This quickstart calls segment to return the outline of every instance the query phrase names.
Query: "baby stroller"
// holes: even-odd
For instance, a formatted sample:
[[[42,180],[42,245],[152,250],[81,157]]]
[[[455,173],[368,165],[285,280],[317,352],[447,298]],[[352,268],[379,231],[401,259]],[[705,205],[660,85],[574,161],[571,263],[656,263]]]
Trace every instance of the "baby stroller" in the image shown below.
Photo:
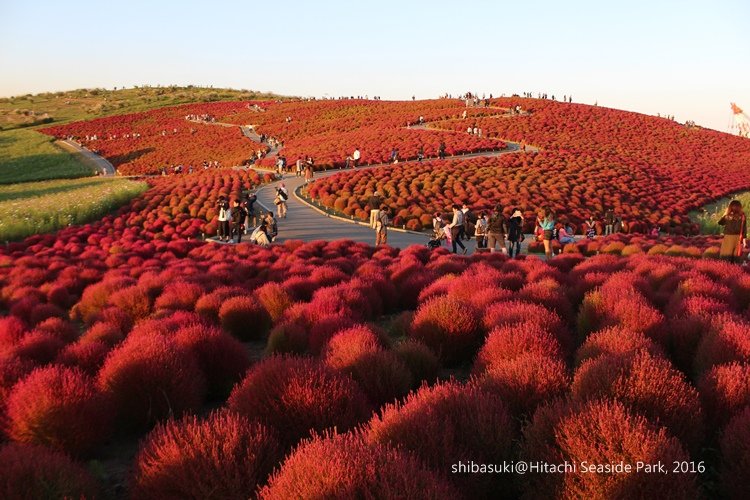
[[[427,245],[428,249],[433,250],[442,247],[443,240],[447,239],[444,229],[436,229],[433,234],[433,238],[428,241]]]

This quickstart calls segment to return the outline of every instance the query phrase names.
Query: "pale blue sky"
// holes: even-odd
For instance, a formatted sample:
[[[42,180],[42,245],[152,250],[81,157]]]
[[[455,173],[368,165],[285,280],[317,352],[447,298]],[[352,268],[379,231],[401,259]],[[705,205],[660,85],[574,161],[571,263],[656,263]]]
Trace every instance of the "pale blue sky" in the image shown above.
[[[730,100],[750,109],[750,1],[632,1],[610,5],[602,1],[454,2],[434,1],[257,1],[165,2],[129,0],[115,2],[79,0],[58,1],[0,0],[0,96],[85,87],[185,84],[225,86],[299,95],[380,95],[384,98],[430,98],[446,92],[455,94],[468,90],[498,94],[528,91],[573,96],[574,100],[649,113],[674,114],[678,120],[692,119],[706,126],[726,131]]]

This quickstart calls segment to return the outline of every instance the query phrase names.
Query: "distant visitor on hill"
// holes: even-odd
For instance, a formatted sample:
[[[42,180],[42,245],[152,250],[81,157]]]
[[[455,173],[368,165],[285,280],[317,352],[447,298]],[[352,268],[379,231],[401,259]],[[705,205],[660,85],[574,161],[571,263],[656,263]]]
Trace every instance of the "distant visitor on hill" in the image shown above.
[[[720,251],[720,257],[735,263],[746,245],[747,231],[746,217],[740,200],[732,200],[728,206],[724,214],[718,222],[718,224],[724,227],[724,236]]]

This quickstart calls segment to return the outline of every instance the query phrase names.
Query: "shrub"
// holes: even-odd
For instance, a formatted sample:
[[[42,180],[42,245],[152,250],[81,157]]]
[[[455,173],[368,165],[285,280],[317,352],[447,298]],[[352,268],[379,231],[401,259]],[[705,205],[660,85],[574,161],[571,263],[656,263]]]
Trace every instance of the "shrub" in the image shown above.
[[[724,430],[720,445],[722,458],[722,467],[720,480],[723,491],[730,498],[742,499],[750,497],[750,405],[731,420]]]
[[[473,373],[479,375],[496,363],[514,359],[522,355],[532,354],[548,358],[559,359],[563,358],[559,342],[546,330],[531,321],[513,326],[504,326],[493,329],[487,337],[474,362]]]
[[[618,355],[645,351],[655,356],[664,356],[662,349],[650,339],[646,337],[643,333],[630,330],[620,326],[614,326],[599,331],[590,335],[576,353],[575,360],[576,367],[580,365],[587,360],[597,358],[604,355]]]
[[[260,362],[251,369],[243,381],[234,388],[228,401],[229,407],[239,413],[276,429],[286,445],[292,445],[312,430],[319,431],[334,427],[343,430],[349,429],[363,420],[370,412],[365,395],[350,377],[334,372],[313,359],[289,357],[271,357]]]
[[[199,285],[195,283],[187,283],[182,281],[178,281],[173,283],[168,284],[156,301],[154,305],[156,309],[189,310],[193,310],[197,301],[201,296],[203,292],[203,288]]]
[[[124,311],[134,322],[147,317],[151,311],[151,299],[146,291],[142,288],[138,286],[132,286],[115,292],[108,298],[108,303]]]
[[[449,365],[454,365],[468,360],[476,349],[481,339],[482,329],[478,311],[471,306],[447,295],[435,298],[420,306],[414,318],[410,333],[411,337],[421,341],[431,349]]]
[[[219,311],[226,300],[232,297],[242,296],[247,293],[242,288],[222,287],[200,297],[195,304],[195,311],[201,315],[213,321],[218,321],[219,317]]]
[[[219,318],[222,326],[226,331],[242,340],[258,340],[265,339],[271,325],[271,318],[265,308],[253,296],[239,296],[230,298],[224,301],[219,311]]]
[[[449,498],[461,498],[459,492],[451,487],[441,476],[428,470],[415,459],[404,453],[383,445],[367,445],[356,435],[346,434],[326,437],[316,437],[302,443],[283,463],[280,469],[270,478],[267,486],[260,491],[260,498],[267,500],[298,498],[377,498],[388,500],[407,498],[420,498],[438,500]]]
[[[76,455],[84,455],[92,451],[110,435],[113,413],[109,400],[97,389],[95,381],[78,369],[55,366],[35,370],[27,377],[15,385],[8,398],[7,405],[8,427],[7,431],[10,437],[19,442],[42,444]]]
[[[83,467],[69,458],[63,453],[42,446],[17,443],[8,443],[0,446],[0,468],[3,472],[0,476],[0,497],[8,499],[74,498],[98,498],[99,488],[91,474]]]
[[[179,329],[173,336],[177,344],[188,349],[196,358],[207,381],[208,395],[213,398],[226,398],[232,388],[243,376],[251,364],[247,350],[238,340],[213,327],[202,325],[191,325]]]
[[[98,341],[84,343],[78,342],[69,345],[64,348],[56,358],[56,363],[66,366],[77,367],[89,375],[95,376],[103,364],[111,348],[99,340]]]
[[[698,388],[705,412],[712,427],[720,429],[736,414],[743,408],[750,404],[750,364],[731,363],[724,365],[716,365],[706,373],[698,384]]]
[[[513,414],[517,416],[530,415],[538,405],[549,400],[562,395],[568,390],[570,382],[565,365],[561,360],[530,353],[504,360],[497,360],[489,366],[478,382],[485,389],[500,396],[506,403]]]
[[[368,327],[363,325],[359,325],[340,331],[333,336],[329,342],[323,353],[326,364],[333,369],[338,370],[350,371],[363,356],[381,349],[377,334]]]
[[[523,484],[526,496],[538,498],[550,497],[575,498],[681,498],[690,499],[699,497],[694,475],[684,474],[666,476],[662,474],[641,472],[613,473],[584,472],[579,466],[584,461],[590,464],[635,464],[639,461],[647,463],[660,462],[668,466],[675,461],[686,461],[690,458],[677,440],[642,417],[631,414],[620,402],[593,401],[584,405],[572,407],[558,403],[539,409],[530,424],[525,428],[521,456],[524,461],[549,460],[560,465],[566,461],[578,465],[577,471],[560,474],[526,474]]]
[[[46,364],[52,362],[65,345],[65,342],[51,333],[40,331],[33,331],[24,335],[14,350],[15,354],[27,359],[29,359],[39,364]]]
[[[288,292],[279,284],[275,282],[268,282],[255,291],[255,295],[258,300],[266,310],[270,316],[273,323],[278,322],[282,317],[286,309],[292,304],[292,300]]]
[[[489,331],[497,327],[506,326],[512,326],[521,324],[531,322],[539,326],[556,335],[563,331],[563,326],[559,316],[542,305],[529,303],[521,301],[508,301],[495,304],[489,307],[485,312],[483,318],[484,327]]]
[[[409,396],[404,402],[386,406],[380,415],[375,415],[366,428],[365,433],[368,442],[389,445],[411,452],[439,474],[446,474],[454,463],[473,460],[479,463],[494,463],[510,458],[515,428],[502,399],[473,385],[464,386],[451,382],[423,388]],[[451,474],[451,478],[460,489],[470,491],[472,496],[489,494],[490,491],[509,487],[508,477],[501,474],[489,475]]]
[[[144,440],[136,457],[130,485],[130,493],[133,498],[154,499],[181,497],[241,499],[251,498],[259,486],[263,485],[276,464],[283,457],[280,445],[272,433],[264,426],[227,411],[217,411],[201,421],[194,416],[188,416],[179,421],[169,421],[156,427]]]
[[[58,317],[52,317],[38,323],[33,331],[39,331],[49,333],[55,336],[66,343],[75,341],[78,336],[78,329],[73,323],[64,320]]]
[[[695,368],[697,373],[702,373],[716,365],[730,363],[735,361],[740,362],[750,360],[750,324],[737,321],[725,321],[706,332],[697,348],[695,359]]]
[[[198,361],[190,351],[160,335],[132,337],[110,353],[98,375],[99,386],[113,398],[122,425],[126,427],[145,428],[170,415],[179,415],[185,412],[199,408],[203,402],[206,392],[206,382]]]
[[[22,320],[14,316],[9,316],[0,318],[0,351],[7,350],[15,346],[22,337],[26,330],[26,326]]]
[[[302,354],[307,351],[308,341],[308,333],[302,325],[294,322],[284,322],[275,326],[270,332],[266,349],[266,354]]]
[[[92,325],[88,330],[83,333],[79,339],[79,342],[83,344],[93,342],[102,342],[111,348],[124,339],[124,336],[120,328],[116,325],[105,322],[99,322]]]
[[[404,362],[412,375],[413,388],[418,387],[423,381],[429,384],[436,380],[440,366],[438,358],[427,346],[420,342],[412,339],[408,339],[395,346],[394,351]]]
[[[391,351],[380,351],[368,354],[358,361],[353,373],[355,379],[363,390],[368,396],[373,406],[380,407],[385,403],[404,396],[416,385],[412,373],[401,358]]]
[[[331,338],[337,333],[341,331],[355,326],[355,320],[345,314],[330,314],[310,321],[311,324],[309,328],[308,345],[307,347],[310,353],[318,355],[322,352]],[[313,307],[308,304],[307,308]]]
[[[601,356],[583,363],[575,374],[571,388],[571,395],[574,400],[583,401],[606,397],[618,400],[634,411],[665,427],[692,450],[697,451],[702,443],[704,430],[703,423],[703,414],[697,391],[688,383],[683,374],[678,371],[665,359],[654,357],[647,352],[643,351],[629,355],[611,356]]]

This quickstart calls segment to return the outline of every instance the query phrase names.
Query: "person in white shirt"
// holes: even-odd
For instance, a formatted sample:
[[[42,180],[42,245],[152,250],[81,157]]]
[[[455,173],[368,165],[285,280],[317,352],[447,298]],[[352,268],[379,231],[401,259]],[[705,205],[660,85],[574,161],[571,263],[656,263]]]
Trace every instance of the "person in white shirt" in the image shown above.
[[[452,222],[447,226],[451,229],[453,253],[457,253],[457,246],[461,247],[463,251],[463,255],[467,253],[467,249],[463,244],[461,240],[464,234],[464,214],[460,209],[459,205],[455,204],[453,206],[453,217]]]
[[[361,154],[358,148],[355,148],[354,152],[353,152],[352,156],[354,167],[357,167],[359,163],[361,156]]]

